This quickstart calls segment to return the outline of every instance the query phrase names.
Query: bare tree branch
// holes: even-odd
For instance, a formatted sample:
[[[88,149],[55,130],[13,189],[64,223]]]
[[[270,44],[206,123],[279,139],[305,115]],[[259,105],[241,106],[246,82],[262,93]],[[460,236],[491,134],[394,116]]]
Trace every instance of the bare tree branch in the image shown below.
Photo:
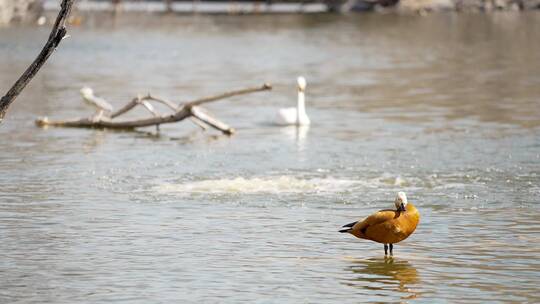
[[[178,106],[172,102],[162,98],[155,97],[150,94],[146,96],[142,97],[137,97],[123,107],[111,114],[111,118],[115,118],[129,111],[145,100],[152,100],[164,104],[174,111],[178,111],[182,107],[189,107],[196,106],[226,98],[265,90],[270,90],[272,85],[266,83],[261,86],[256,87],[252,87],[239,90],[232,91],[216,95],[194,100]]]
[[[226,124],[213,117],[209,114],[201,109],[201,108],[197,106],[193,106],[192,108],[191,106],[191,114],[199,120],[204,122],[212,127],[221,131],[225,134],[232,135],[235,131],[235,130]]]
[[[195,100],[184,104],[184,107],[189,107],[202,105],[202,104],[230,97],[237,95],[241,95],[260,91],[267,90],[271,90],[272,86],[268,83],[264,83],[262,87],[256,87],[248,88],[240,90],[232,91],[213,96]]]
[[[134,98],[131,101],[121,108],[115,112],[114,111],[111,115],[111,118],[114,118],[119,116],[129,111],[135,107],[140,104],[141,98],[142,97],[138,96]]]
[[[160,124],[176,122],[191,116],[190,110],[182,109],[174,114],[141,119],[137,119],[121,121],[116,121],[105,119],[94,121],[89,118],[82,118],[69,120],[49,121],[48,118],[38,118],[35,123],[39,126],[52,126],[69,127],[92,128],[100,128],[123,129],[131,129],[139,127],[146,127]]]
[[[204,131],[206,131],[208,128],[206,124],[200,120],[198,119],[194,116],[190,117],[190,119],[194,124],[198,126]]]
[[[168,100],[161,98],[153,96],[150,94],[148,94],[144,99],[155,101],[163,104],[170,108],[171,110],[176,111],[178,108],[178,106],[172,102]]]
[[[43,48],[37,57],[10,89],[0,100],[0,123],[2,122],[9,107],[16,98],[36,74],[54,51],[65,36],[67,31],[65,25],[74,2],[74,0],[63,0],[61,4],[61,8],[51,32],[47,41]]]
[[[157,126],[161,124],[178,122],[187,118],[193,118],[200,127],[204,123],[226,134],[233,134],[235,130],[224,123],[204,112],[199,105],[234,96],[269,90],[271,90],[271,85],[265,83],[261,86],[232,91],[225,93],[200,99],[194,100],[177,107],[174,103],[153,97],[150,94],[144,97],[136,97],[123,107],[111,115],[111,118],[103,118],[97,121],[90,118],[81,118],[69,120],[64,120],[52,121],[47,118],[37,118],[36,123],[40,127],[49,126],[70,127],[93,128],[128,129],[132,129],[140,127]],[[172,114],[166,115],[157,115],[157,113],[152,113],[156,116],[150,118],[115,121],[112,119],[125,113],[137,106],[149,100],[152,100],[167,104],[171,109],[175,107],[176,111]]]
[[[143,106],[145,108],[152,114],[155,116],[160,116],[160,115],[148,101],[142,101],[141,103]]]

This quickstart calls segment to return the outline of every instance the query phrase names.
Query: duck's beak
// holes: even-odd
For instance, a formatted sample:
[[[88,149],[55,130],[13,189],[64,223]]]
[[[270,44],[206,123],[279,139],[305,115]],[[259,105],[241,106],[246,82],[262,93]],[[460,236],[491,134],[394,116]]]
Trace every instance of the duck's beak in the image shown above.
[[[399,208],[398,211],[406,211],[406,209],[403,203],[401,203]]]

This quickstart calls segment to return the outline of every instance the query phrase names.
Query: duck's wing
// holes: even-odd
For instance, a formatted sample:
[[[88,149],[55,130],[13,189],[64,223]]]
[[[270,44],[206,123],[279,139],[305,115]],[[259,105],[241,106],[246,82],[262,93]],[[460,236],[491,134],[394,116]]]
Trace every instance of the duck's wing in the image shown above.
[[[363,219],[365,220],[359,221],[353,225],[350,232],[355,235],[360,235],[365,236],[366,230],[370,227],[395,219],[397,215],[397,211],[393,210],[381,210]]]

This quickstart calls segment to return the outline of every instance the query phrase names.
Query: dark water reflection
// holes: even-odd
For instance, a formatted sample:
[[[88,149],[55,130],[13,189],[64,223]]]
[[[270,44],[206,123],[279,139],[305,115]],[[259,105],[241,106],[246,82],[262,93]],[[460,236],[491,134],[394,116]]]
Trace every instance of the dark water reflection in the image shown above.
[[[384,301],[386,296],[396,292],[403,293],[402,299],[414,299],[420,296],[419,292],[414,289],[419,287],[420,277],[418,271],[412,264],[407,261],[391,257],[381,257],[362,260],[351,259],[351,265],[347,269],[353,273],[353,278],[344,281],[344,284],[358,288],[363,293],[371,297],[373,302]],[[376,296],[380,296],[379,300]]]
[[[142,302],[242,302],[303,303],[399,302],[446,303],[540,302],[540,143],[540,13],[500,13],[489,15],[448,14],[424,16],[361,15],[347,16],[154,16],[123,14],[114,22],[107,15],[89,15],[72,33],[12,107],[0,130],[0,303]],[[273,92],[239,97],[209,105],[209,110],[239,131],[234,137],[201,131],[190,123],[162,126],[160,135],[152,128],[129,132],[34,127],[33,121],[37,116],[64,117],[85,116],[92,112],[81,102],[78,90],[88,84],[117,108],[137,94],[150,92],[178,102],[267,81],[274,83]],[[394,259],[384,259],[382,246],[337,233],[338,226],[379,209],[388,208],[397,191],[405,191],[421,212],[421,222],[415,234],[395,247]],[[49,32],[44,28],[0,28],[0,92],[5,90],[34,57]],[[295,104],[295,77],[301,74],[307,77],[307,110],[313,125],[304,129],[274,127],[271,123],[277,108]]]

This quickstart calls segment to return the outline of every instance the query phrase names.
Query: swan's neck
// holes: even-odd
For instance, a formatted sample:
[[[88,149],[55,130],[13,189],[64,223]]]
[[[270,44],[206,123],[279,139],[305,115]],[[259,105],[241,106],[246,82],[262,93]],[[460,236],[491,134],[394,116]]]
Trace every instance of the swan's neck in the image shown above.
[[[298,122],[301,115],[305,115],[305,92],[299,90],[298,92],[297,111],[297,120]]]

